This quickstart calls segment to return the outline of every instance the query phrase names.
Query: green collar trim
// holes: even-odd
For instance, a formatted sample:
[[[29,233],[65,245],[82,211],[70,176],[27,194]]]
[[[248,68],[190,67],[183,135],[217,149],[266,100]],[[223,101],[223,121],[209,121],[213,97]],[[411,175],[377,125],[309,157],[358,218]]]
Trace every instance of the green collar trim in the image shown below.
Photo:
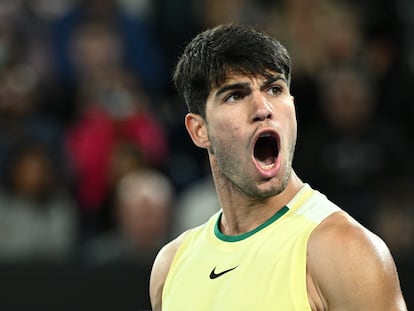
[[[228,242],[237,242],[246,239],[261,230],[273,223],[283,216],[285,213],[289,211],[289,207],[285,206],[277,212],[270,218],[265,222],[256,228],[248,232],[238,235],[232,236],[226,235],[221,232],[219,228],[219,224],[221,220],[222,215],[222,211],[219,215],[215,224],[214,229],[214,233],[217,238],[223,241]]]

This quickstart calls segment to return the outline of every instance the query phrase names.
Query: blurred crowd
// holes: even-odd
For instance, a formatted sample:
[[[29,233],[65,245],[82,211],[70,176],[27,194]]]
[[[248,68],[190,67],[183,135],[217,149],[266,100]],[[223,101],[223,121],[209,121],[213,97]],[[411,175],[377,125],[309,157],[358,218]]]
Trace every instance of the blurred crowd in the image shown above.
[[[233,22],[247,23],[273,34],[290,50],[293,63],[292,93],[295,97],[299,126],[297,151],[294,165],[299,175],[388,242],[400,269],[409,269],[414,258],[414,171],[412,162],[414,118],[414,6],[410,0],[383,1],[329,0],[78,0],[0,0],[0,261],[62,261],[75,260],[94,265],[115,262],[132,261],[150,265],[160,246],[183,230],[202,222],[219,209],[205,153],[193,146],[182,125],[186,107],[174,90],[170,77],[177,58],[185,45],[197,31],[220,23]]]

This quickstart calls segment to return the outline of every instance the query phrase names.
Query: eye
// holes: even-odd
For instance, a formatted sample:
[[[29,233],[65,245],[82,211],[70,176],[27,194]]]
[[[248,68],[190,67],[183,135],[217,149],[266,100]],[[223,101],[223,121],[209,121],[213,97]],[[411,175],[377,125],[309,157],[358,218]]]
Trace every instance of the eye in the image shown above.
[[[238,91],[237,92],[233,92],[228,95],[224,98],[224,102],[231,103],[236,102],[242,100],[247,95],[242,92]]]
[[[268,88],[267,93],[273,96],[275,96],[281,94],[283,90],[283,87],[278,85],[272,85],[272,86]]]

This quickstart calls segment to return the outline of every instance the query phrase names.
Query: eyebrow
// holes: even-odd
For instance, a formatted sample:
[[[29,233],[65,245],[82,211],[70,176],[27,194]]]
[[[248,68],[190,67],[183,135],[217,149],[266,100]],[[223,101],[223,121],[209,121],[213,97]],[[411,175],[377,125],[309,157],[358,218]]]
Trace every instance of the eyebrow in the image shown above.
[[[278,74],[276,75],[270,76],[270,77],[266,79],[262,86],[260,87],[262,90],[267,88],[275,82],[279,80],[281,80],[287,84],[287,81],[283,74]]]
[[[249,82],[244,82],[246,83],[237,83],[225,85],[217,90],[215,97],[216,97],[228,91],[238,90],[247,89],[249,88],[250,84]]]
[[[215,97],[216,97],[228,91],[240,90],[247,89],[251,86],[249,82],[245,82],[243,83],[237,83],[225,85],[217,90]],[[261,85],[260,89],[265,89],[275,82],[279,80],[281,80],[287,83],[287,81],[283,74],[276,74],[278,75],[271,76],[265,80],[263,84]]]

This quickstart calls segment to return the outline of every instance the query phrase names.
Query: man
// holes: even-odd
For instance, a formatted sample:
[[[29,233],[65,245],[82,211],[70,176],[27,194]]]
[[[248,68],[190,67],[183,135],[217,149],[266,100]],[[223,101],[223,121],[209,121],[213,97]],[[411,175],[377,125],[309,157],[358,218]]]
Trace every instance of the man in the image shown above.
[[[184,233],[161,249],[154,263],[150,283],[150,296],[153,310],[281,310],[285,311],[296,310],[406,310],[393,259],[384,243],[320,193],[301,181],[292,168],[297,129],[294,102],[289,90],[290,78],[290,59],[287,51],[278,41],[250,28],[236,25],[222,25],[199,34],[186,48],[176,68],[174,79],[178,90],[183,96],[190,111],[185,118],[185,125],[195,145],[208,151],[211,168],[222,210],[203,225]]]

